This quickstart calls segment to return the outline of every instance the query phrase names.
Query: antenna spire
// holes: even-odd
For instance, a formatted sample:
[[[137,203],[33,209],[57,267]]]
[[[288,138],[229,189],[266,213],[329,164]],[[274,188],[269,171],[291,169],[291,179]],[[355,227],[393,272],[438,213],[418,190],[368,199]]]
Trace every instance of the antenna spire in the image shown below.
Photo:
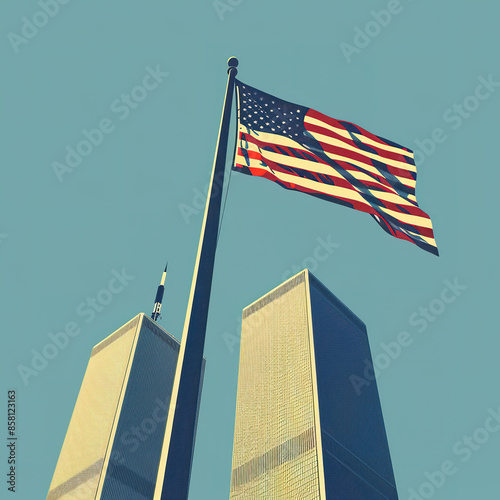
[[[152,314],[151,316],[154,321],[161,317],[160,315],[164,290],[164,285],[166,277],[167,272],[168,260],[163,272],[160,284],[158,287]]]

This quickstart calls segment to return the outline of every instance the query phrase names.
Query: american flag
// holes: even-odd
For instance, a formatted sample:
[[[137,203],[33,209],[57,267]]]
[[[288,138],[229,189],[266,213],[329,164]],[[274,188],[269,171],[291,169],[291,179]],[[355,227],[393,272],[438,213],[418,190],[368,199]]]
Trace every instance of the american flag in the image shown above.
[[[299,191],[370,214],[386,232],[398,238],[410,241],[425,250],[438,255],[430,217],[419,208],[415,195],[416,169],[411,150],[375,135],[349,122],[334,119],[312,109],[282,100],[236,80],[238,107],[238,134],[234,170],[250,175],[267,178],[285,188]]]

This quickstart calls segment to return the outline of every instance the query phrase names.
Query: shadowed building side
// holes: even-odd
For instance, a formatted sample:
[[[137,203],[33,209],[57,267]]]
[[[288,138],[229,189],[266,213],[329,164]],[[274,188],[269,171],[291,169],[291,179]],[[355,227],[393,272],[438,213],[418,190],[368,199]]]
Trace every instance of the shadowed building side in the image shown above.
[[[243,310],[243,315],[230,499],[267,498],[279,500],[292,498],[340,500],[397,500],[397,494],[378,394],[375,381],[358,396],[349,379],[350,375],[364,372],[365,360],[372,361],[365,325],[306,269]]]

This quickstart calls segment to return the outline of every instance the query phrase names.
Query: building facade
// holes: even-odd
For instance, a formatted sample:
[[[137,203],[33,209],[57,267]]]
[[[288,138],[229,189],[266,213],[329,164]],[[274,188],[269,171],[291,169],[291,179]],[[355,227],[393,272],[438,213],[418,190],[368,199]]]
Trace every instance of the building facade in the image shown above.
[[[397,500],[397,493],[377,388],[374,380],[360,391],[356,391],[350,379],[352,375],[362,375],[371,358],[366,327],[355,315],[306,269],[244,309],[243,314],[230,498],[236,500],[264,498],[270,500],[310,499],[333,500]]]
[[[172,387],[180,345],[178,341],[142,312],[93,348],[46,500],[105,500],[149,500],[153,498]],[[198,412],[199,405],[191,410]],[[198,401],[201,391],[200,383]]]

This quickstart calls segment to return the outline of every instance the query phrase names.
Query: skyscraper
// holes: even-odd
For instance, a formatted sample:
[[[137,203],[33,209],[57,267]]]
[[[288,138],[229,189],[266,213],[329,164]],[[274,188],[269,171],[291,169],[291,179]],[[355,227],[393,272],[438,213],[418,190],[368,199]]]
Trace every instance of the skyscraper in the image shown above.
[[[243,315],[230,499],[266,498],[270,500],[307,499],[336,500],[393,500],[398,499],[376,383],[374,379],[360,394],[350,382],[350,375],[362,374],[371,357],[365,324],[308,271],[304,270],[244,309]]]
[[[66,499],[84,500],[105,499],[149,500],[153,497],[177,359],[179,354],[179,342],[142,312],[93,348],[48,494],[47,500]],[[197,414],[201,389],[200,383],[197,407],[190,410]]]

